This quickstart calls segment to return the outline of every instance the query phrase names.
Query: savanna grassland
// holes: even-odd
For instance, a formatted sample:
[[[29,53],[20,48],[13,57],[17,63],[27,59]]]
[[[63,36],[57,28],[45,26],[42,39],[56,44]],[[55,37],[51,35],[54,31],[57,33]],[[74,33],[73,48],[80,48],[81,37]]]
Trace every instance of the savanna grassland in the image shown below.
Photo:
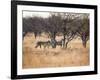
[[[30,34],[30,33],[26,35],[23,40],[23,51],[22,60],[23,66],[22,64],[23,69],[30,68],[36,68],[51,67],[64,67],[71,66],[69,67],[74,66],[82,66],[89,65],[89,41],[87,42],[87,46],[85,49],[83,46],[80,38],[73,39],[70,43],[69,41],[68,48],[64,49],[59,46],[55,47],[57,48],[52,48],[51,46],[48,48],[44,48],[42,45],[42,48],[38,47],[39,48],[35,48],[36,42],[39,41],[44,41],[51,40],[45,35],[44,35],[36,37],[36,38],[35,40],[34,34]],[[56,36],[56,40],[60,41],[59,40],[63,37],[57,36]]]

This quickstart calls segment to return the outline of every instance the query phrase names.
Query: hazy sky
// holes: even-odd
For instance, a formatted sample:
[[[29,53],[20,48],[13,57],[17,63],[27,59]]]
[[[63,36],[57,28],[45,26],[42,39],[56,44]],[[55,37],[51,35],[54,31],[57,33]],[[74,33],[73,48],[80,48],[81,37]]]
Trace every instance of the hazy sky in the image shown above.
[[[34,11],[23,11],[23,17],[32,17],[36,16],[46,18],[50,16],[50,12],[40,12],[36,11],[38,12]],[[86,16],[86,14],[89,18],[89,14],[87,13],[67,13],[75,16],[72,18],[76,17],[78,17],[82,18]]]
[[[23,11],[23,17],[28,17],[37,16],[44,17],[45,18],[49,16],[49,12],[40,12],[28,11]]]

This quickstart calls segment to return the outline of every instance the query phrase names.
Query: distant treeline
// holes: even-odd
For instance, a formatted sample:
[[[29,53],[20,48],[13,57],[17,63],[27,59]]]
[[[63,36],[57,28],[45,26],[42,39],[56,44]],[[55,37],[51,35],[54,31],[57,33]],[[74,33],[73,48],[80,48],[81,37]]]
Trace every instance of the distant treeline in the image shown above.
[[[65,44],[68,45],[68,43],[76,37],[80,37],[82,41],[83,46],[86,47],[86,44],[89,39],[89,14],[81,13],[51,13],[49,14],[51,15],[46,18],[38,16],[28,17],[23,17],[23,37],[29,32],[33,32],[35,36],[35,38],[42,33],[50,34],[49,35],[50,38],[55,40],[55,39],[57,35],[58,34],[62,34],[63,38],[66,42]]]

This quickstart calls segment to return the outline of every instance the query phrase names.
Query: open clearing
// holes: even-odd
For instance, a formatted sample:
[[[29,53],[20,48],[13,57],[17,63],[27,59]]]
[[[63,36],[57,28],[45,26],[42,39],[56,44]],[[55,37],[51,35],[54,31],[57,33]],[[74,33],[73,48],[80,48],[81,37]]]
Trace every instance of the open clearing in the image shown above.
[[[47,38],[47,36],[42,36],[38,37],[35,39],[33,34],[29,34],[25,36],[23,42],[23,53],[22,60],[23,58],[22,63],[23,63],[22,65],[23,69],[30,68],[36,68],[51,67],[64,67],[71,66],[69,67],[74,66],[82,66],[89,65],[89,43],[88,41],[87,46],[85,49],[82,45],[81,39],[78,38],[73,40],[68,44],[68,48],[67,49],[63,49],[59,46],[56,47],[56,49],[50,48],[52,47],[46,48],[44,50],[43,46],[42,48],[37,47],[39,48],[35,48],[36,42],[39,41],[46,41],[51,39]],[[60,37],[56,37],[57,40],[59,40],[62,38]]]

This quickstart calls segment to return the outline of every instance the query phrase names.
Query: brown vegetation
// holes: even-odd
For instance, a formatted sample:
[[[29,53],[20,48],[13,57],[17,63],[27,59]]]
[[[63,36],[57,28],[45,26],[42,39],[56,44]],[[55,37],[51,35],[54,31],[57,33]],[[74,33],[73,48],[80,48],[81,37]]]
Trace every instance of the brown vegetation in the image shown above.
[[[47,39],[49,40],[50,39],[45,37],[48,37],[46,36],[42,36],[36,38],[36,40],[33,34],[28,34],[24,37],[23,42],[23,57],[22,55],[23,59],[22,57],[23,61],[22,59],[23,65],[21,66],[25,69],[26,68],[34,68],[49,67],[64,67],[71,66],[69,67],[74,66],[82,66],[89,65],[89,40],[87,43],[87,47],[85,48],[83,47],[81,39],[79,38],[73,40],[68,44],[68,48],[66,49],[64,49],[59,46],[57,46],[54,50],[52,47],[46,48],[44,50],[43,46],[42,48],[37,47],[39,48],[35,48],[36,42],[39,41],[47,41]],[[59,40],[62,38],[57,36],[56,39]]]

